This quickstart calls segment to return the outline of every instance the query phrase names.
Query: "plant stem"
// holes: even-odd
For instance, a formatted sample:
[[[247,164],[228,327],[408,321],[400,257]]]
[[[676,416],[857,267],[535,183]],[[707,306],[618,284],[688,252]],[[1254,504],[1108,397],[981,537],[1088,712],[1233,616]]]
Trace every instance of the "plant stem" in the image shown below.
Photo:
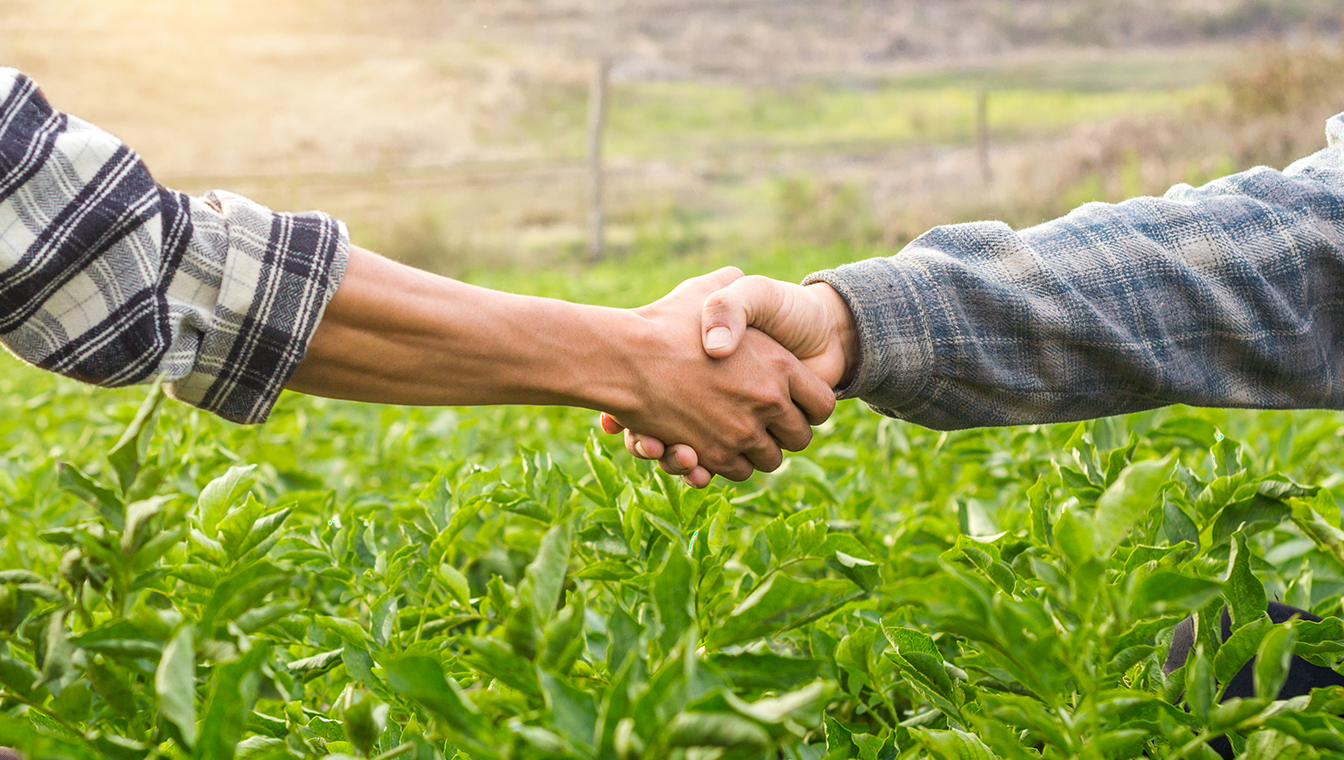
[[[373,760],[390,760],[409,753],[415,749],[415,745],[408,742],[393,748],[373,758]]]
[[[1209,741],[1214,738],[1214,734],[1209,730],[1205,729],[1193,739],[1178,749],[1176,753],[1170,756],[1168,760],[1183,760],[1188,754]]]

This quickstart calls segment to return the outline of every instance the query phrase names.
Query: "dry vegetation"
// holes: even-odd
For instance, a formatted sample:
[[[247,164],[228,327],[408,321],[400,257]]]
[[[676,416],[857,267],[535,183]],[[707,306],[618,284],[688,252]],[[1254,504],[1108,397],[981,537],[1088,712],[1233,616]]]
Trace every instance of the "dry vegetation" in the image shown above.
[[[1191,0],[1109,3],[1098,0],[992,0],[825,2],[790,0],[388,0],[375,4],[346,0],[0,0],[0,60],[34,74],[57,105],[105,126],[138,148],[163,182],[194,191],[224,185],[285,209],[321,207],[349,220],[359,240],[424,266],[457,272],[485,261],[554,262],[579,246],[585,214],[581,155],[584,83],[593,56],[612,55],[617,79],[611,170],[613,239],[619,249],[743,251],[770,241],[898,246],[929,225],[984,216],[1031,224],[1084,201],[1155,192],[1257,163],[1281,165],[1320,146],[1323,120],[1344,106],[1336,40],[1344,14],[1342,0]],[[917,90],[960,104],[981,86],[990,88],[994,181],[981,180],[965,114],[931,115],[910,105]],[[1040,123],[1002,124],[1010,101],[1041,113]],[[890,101],[892,122],[872,114]],[[1136,92],[1133,102],[1106,98]]]

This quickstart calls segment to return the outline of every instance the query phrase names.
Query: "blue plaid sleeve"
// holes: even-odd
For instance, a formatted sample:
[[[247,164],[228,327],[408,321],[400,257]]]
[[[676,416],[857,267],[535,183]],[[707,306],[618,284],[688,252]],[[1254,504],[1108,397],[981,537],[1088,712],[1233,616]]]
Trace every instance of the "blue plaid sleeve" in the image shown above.
[[[1260,167],[1195,188],[1179,184],[1160,198],[1140,198],[1114,205],[1090,203],[1057,220],[1017,232],[998,222],[936,227],[893,257],[868,260],[811,275],[805,282],[827,281],[845,297],[856,318],[863,354],[856,376],[841,397],[861,397],[879,412],[939,429],[1075,420],[1131,412],[1177,403],[1205,406],[1272,408],[1344,408],[1344,117],[1342,113],[1327,124],[1328,147],[1280,172]]]
[[[157,185],[137,155],[117,139],[87,123],[52,108],[32,81],[13,69],[0,69],[0,340],[14,355],[39,367],[98,385],[127,385],[164,377],[170,395],[240,423],[263,422],[304,353],[310,338],[343,273],[349,244],[343,224],[323,214],[277,214],[236,195],[218,192],[197,199]]]

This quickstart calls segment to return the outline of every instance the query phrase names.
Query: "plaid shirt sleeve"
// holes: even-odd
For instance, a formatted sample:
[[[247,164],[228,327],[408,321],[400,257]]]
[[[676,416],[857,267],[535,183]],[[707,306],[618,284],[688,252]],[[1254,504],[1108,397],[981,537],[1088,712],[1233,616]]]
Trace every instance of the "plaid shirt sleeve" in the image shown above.
[[[1000,223],[975,223],[935,228],[892,257],[868,260],[811,275],[805,282],[827,281],[845,297],[856,318],[863,354],[855,379],[840,395],[865,399],[876,411],[938,429],[1076,420],[1142,410],[1177,403],[1205,406],[1272,408],[1344,408],[1344,117],[1342,113],[1327,124],[1328,147],[1281,172],[1261,167],[1195,188],[1179,184],[1160,198],[1140,198],[1113,205],[1090,203],[1059,219],[1017,233]]]
[[[310,338],[344,271],[349,242],[343,224],[323,214],[278,214],[238,196],[218,191],[197,199],[157,185],[137,155],[117,139],[87,123],[52,109],[31,79],[12,69],[0,69],[0,341],[16,356],[39,367],[94,384],[118,387],[164,377],[170,395],[236,422],[263,422],[306,350]]]

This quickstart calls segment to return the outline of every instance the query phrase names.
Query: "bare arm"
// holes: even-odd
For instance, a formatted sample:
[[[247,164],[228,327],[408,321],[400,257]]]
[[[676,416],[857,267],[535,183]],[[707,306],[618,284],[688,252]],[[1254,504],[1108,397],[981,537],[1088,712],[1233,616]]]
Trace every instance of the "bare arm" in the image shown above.
[[[555,404],[606,410],[622,421],[659,438],[693,446],[710,470],[734,479],[745,479],[753,469],[775,469],[781,461],[780,448],[800,449],[810,441],[809,421],[823,421],[833,407],[834,393],[786,350],[754,330],[728,360],[706,357],[700,341],[700,310],[705,296],[742,276],[732,269],[689,280],[667,297],[638,310],[613,309],[492,291],[413,269],[352,246],[346,273],[288,387],[299,392],[355,400],[424,405]]]

